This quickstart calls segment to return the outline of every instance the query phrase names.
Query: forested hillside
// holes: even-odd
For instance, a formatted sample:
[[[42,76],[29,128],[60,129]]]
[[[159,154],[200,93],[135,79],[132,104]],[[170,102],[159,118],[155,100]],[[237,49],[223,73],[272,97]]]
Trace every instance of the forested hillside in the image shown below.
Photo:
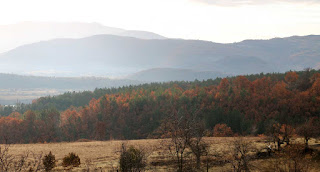
[[[118,139],[137,139],[166,137],[165,133],[161,132],[165,122],[173,115],[182,116],[193,114],[203,121],[206,129],[210,131],[218,124],[225,124],[230,127],[233,132],[242,135],[268,133],[269,127],[276,123],[289,125],[295,128],[305,123],[310,119],[318,121],[320,113],[320,71],[308,70],[301,72],[288,72],[284,74],[264,74],[245,76],[240,76],[228,78],[204,81],[184,82],[156,83],[124,87],[116,89],[97,89],[93,92],[67,93],[59,96],[39,98],[30,105],[17,106],[16,112],[0,118],[0,134],[1,142],[19,143],[61,141],[74,141],[82,138],[99,140]]]

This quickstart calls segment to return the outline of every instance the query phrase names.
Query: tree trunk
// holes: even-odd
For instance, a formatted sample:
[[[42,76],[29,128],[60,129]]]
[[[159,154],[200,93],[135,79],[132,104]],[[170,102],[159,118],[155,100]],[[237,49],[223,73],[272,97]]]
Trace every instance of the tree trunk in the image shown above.
[[[308,142],[309,138],[306,137],[305,140],[305,150],[308,150]]]
[[[197,162],[196,167],[198,169],[200,169],[201,162],[200,155],[197,155],[196,160],[197,158]]]
[[[181,153],[180,158],[179,171],[179,172],[183,172],[183,153]]]

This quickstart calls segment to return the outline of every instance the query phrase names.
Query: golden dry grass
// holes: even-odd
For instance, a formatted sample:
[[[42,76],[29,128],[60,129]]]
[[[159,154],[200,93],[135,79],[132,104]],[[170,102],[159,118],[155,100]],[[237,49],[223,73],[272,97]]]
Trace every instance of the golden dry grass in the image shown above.
[[[67,143],[69,142],[56,143],[23,144],[18,144],[10,145],[10,154],[17,155],[23,154],[24,152],[31,151],[37,154],[43,153],[47,154],[50,150],[55,155],[58,162],[58,167],[55,168],[55,171],[62,171],[66,169],[61,166],[63,156],[71,152],[78,154],[81,159],[81,166],[77,168],[72,169],[72,171],[78,171],[85,170],[89,165],[91,169],[100,169],[104,171],[109,171],[118,168],[118,161],[120,153],[119,151],[122,143],[135,146],[146,151],[148,158],[148,171],[173,171],[172,161],[167,150],[166,143],[170,140],[152,139],[148,139],[146,140],[114,141],[100,141],[78,142]],[[210,152],[219,154],[223,156],[223,158],[227,158],[227,155],[230,150],[232,142],[235,138],[229,137],[218,138],[216,137],[208,137],[204,140],[210,145]],[[253,137],[245,137],[244,139],[252,143],[255,149],[262,150],[268,143],[265,138]],[[211,171],[228,171],[231,169],[230,164],[226,163],[220,165],[216,165],[209,169]],[[255,160],[251,162],[253,166],[260,167],[259,169],[263,167],[268,168],[268,167],[265,163],[269,160]],[[311,145],[316,145],[319,143],[312,139]],[[294,142],[301,142],[301,139],[294,139]],[[170,163],[166,164],[166,162],[172,162]],[[256,171],[260,171],[260,170],[253,170]]]

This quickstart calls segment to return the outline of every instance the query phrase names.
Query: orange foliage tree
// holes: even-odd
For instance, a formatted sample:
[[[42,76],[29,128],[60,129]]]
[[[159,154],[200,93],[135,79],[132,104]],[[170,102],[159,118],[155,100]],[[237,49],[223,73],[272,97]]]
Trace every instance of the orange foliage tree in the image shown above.
[[[219,124],[215,125],[215,126],[213,130],[213,136],[218,137],[228,137],[233,136],[233,133],[230,127],[229,127],[225,124]]]

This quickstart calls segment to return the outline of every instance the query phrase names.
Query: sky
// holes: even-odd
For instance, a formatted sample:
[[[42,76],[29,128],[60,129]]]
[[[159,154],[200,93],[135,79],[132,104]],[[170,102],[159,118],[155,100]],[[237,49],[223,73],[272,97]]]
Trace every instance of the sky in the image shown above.
[[[237,42],[246,39],[268,39],[276,37],[285,37],[295,35],[301,35],[320,34],[320,0],[9,0],[0,0],[0,25],[12,24],[25,21],[42,21],[65,22],[96,22],[107,26],[133,30],[142,30],[154,32],[167,37],[200,40],[207,40],[215,42],[226,43]]]

